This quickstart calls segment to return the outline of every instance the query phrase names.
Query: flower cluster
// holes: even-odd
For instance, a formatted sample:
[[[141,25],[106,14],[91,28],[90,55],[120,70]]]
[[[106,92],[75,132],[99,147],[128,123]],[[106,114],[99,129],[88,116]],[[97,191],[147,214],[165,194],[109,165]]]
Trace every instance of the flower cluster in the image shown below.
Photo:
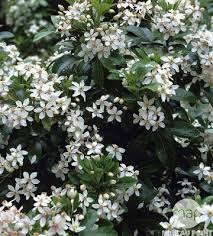
[[[193,5],[191,1],[181,1],[180,3],[176,1],[165,1],[165,5],[156,5],[154,9],[155,14],[153,18],[152,17],[153,23],[153,28],[158,30],[162,33],[164,34],[164,39],[168,39],[169,37],[174,36],[180,33],[180,32],[184,32],[188,30],[196,31],[199,22],[201,21],[203,8],[201,8],[199,3],[197,0]],[[171,8],[170,7],[171,5],[175,6]],[[187,24],[185,23],[187,18]]]
[[[189,35],[187,39],[188,40],[189,40],[191,46],[191,50],[193,53],[197,53],[200,59],[201,66],[202,70],[202,72],[199,76],[198,74],[198,79],[204,81],[205,83],[204,87],[212,87],[213,80],[212,73],[213,55],[212,50],[213,52],[213,39],[212,41],[213,34],[212,32],[206,29],[201,29],[197,32],[196,36]]]
[[[88,32],[84,33],[85,41],[85,43],[81,44],[81,50],[78,55],[78,56],[83,57],[85,62],[92,60],[96,55],[100,60],[102,57],[107,58],[109,57],[112,51],[119,50],[121,53],[125,51],[126,47],[127,47],[124,34],[122,34],[122,30],[117,27],[117,25],[104,25],[103,23],[103,25],[96,29],[96,30],[92,29]]]
[[[56,25],[57,31],[61,33],[62,37],[64,35],[68,36],[70,35],[70,31],[75,29],[74,26],[74,22],[88,23],[89,24],[92,20],[90,15],[88,14],[87,14],[91,6],[90,2],[86,0],[81,2],[79,1],[75,1],[73,4],[68,7],[68,10],[64,10],[66,9],[61,5],[59,5],[59,10],[60,8],[59,14],[57,17],[57,21]]]
[[[130,0],[131,1],[124,0],[126,1],[120,0],[119,0],[117,4],[117,7],[119,11],[120,12],[113,17],[116,21],[120,20],[120,24],[123,25],[135,25],[139,26],[141,22],[145,17],[146,14],[151,14],[153,6],[151,1],[149,0],[145,2],[136,1]]]
[[[142,102],[138,102],[138,104],[141,108],[139,109],[139,113],[138,115],[136,114],[133,115],[134,119],[133,123],[139,123],[140,126],[144,126],[148,131],[151,127],[152,129],[152,131],[156,131],[159,127],[164,128],[165,126],[165,124],[163,122],[165,118],[164,113],[161,111],[161,107],[158,107],[154,106],[154,103],[155,99],[153,98],[149,100],[148,99],[145,95]]]
[[[20,200],[20,194],[22,194],[26,197],[26,201],[27,200],[31,197],[35,196],[34,193],[37,189],[36,185],[40,183],[40,182],[37,178],[36,180],[37,174],[37,172],[34,172],[30,174],[27,172],[23,172],[23,178],[17,178],[15,179],[16,183],[14,188],[12,185],[8,185],[8,189],[11,190],[7,193],[7,197],[10,198],[14,198],[18,203]]]
[[[21,145],[18,145],[17,148],[10,148],[10,153],[7,153],[6,157],[5,158],[0,155],[0,161],[1,159],[0,166],[0,174],[4,173],[5,169],[8,172],[12,172],[16,169],[17,169],[21,166],[23,166],[23,162],[25,157],[28,153],[27,151],[23,150]]]
[[[153,27],[158,30],[162,33],[164,34],[164,39],[166,39],[166,41],[169,37],[174,36],[180,32],[183,31],[183,32],[186,31],[186,27],[184,21],[186,16],[182,13],[181,13],[177,10],[169,10],[169,12],[165,14],[161,14],[163,13],[163,9],[158,6],[155,9],[157,10],[155,11],[160,13],[159,16],[156,12],[154,19],[153,17]]]
[[[171,209],[171,204],[168,197],[170,193],[165,184],[162,185],[162,186],[158,188],[158,192],[157,194],[152,200],[149,205],[149,210],[151,211],[155,211],[159,213],[164,214],[168,213]]]
[[[7,3],[6,8],[7,6],[7,11],[6,20],[8,25],[13,26],[13,31],[16,32],[20,30],[24,30],[24,32],[28,35],[33,35],[42,29],[49,26],[49,22],[45,19],[41,12],[38,12],[38,9],[41,9],[48,6],[48,2],[45,0],[36,0],[38,1],[32,0],[28,1],[24,0],[19,0],[13,1],[9,0]],[[23,24],[25,24],[25,26],[23,29]],[[33,16],[32,18],[32,14],[34,14]]]
[[[4,202],[2,207],[0,209],[1,209],[0,216],[0,222],[3,227],[0,227],[0,232],[3,236],[5,234],[7,235],[12,234],[15,232],[20,235],[27,235],[27,234],[31,229],[31,221],[29,217],[21,212],[21,209],[17,209],[14,205],[13,207],[11,202]]]

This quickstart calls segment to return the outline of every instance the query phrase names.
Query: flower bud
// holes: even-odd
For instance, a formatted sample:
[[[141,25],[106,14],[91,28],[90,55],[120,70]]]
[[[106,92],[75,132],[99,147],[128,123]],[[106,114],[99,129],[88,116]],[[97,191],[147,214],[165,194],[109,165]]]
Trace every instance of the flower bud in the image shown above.
[[[71,103],[71,105],[74,109],[77,105],[76,103]]]
[[[95,155],[94,158],[95,160],[100,161],[100,156],[99,155]]]
[[[72,199],[74,199],[76,197],[77,191],[73,188],[71,189],[67,192],[67,196]]]
[[[114,175],[112,172],[108,172],[108,176],[111,177],[115,176]]]
[[[80,15],[80,20],[83,21],[87,20],[86,19],[86,18],[83,14],[81,17]]]
[[[60,11],[64,11],[65,10],[63,6],[59,4],[58,7]]]
[[[79,220],[83,220],[84,219],[84,215],[80,214],[78,217]]]
[[[103,30],[104,29],[100,27],[95,30],[98,32],[102,32]]]
[[[112,179],[111,181],[110,179],[110,183],[113,185],[116,184],[116,180]]]
[[[80,186],[81,191],[82,191],[86,190],[86,184],[85,186],[84,184]]]
[[[109,9],[109,13],[115,13],[115,10],[111,9]]]
[[[109,199],[110,197],[108,193],[104,193],[103,196],[105,199]]]
[[[120,98],[118,97],[117,96],[114,100],[114,104],[115,103],[119,102]]]
[[[123,104],[124,102],[125,101],[121,98],[119,101],[120,104]]]

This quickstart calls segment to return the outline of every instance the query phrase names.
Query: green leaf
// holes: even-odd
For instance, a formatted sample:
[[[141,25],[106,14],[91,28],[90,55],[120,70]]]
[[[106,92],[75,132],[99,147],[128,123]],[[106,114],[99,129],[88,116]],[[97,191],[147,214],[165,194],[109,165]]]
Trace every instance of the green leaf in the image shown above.
[[[91,0],[91,3],[92,5],[100,16],[101,16],[113,6],[114,5],[109,3],[103,2],[98,1],[100,0]]]
[[[204,182],[200,183],[200,187],[205,191],[213,195],[213,183],[208,184],[206,181],[202,181]]]
[[[42,154],[42,144],[38,141],[36,141],[31,144],[33,145],[30,145],[30,149],[28,153],[29,153],[29,157],[32,158],[32,156],[36,155],[37,159],[37,162],[40,158],[41,160]]]
[[[58,24],[58,20],[57,16],[53,15],[51,16],[51,20],[54,26],[56,26]]]
[[[197,97],[191,92],[181,88],[178,88],[176,91],[176,95],[172,96],[172,99],[178,101],[186,101],[190,103],[196,103],[197,99]]]
[[[174,128],[170,128],[168,129],[171,134],[181,137],[190,138],[195,138],[199,136],[200,134],[199,130],[192,125],[184,121],[174,121]]]
[[[205,95],[212,106],[213,106],[213,90],[211,90],[208,92],[205,90],[203,90],[204,95]]]
[[[153,34],[148,28],[142,27],[133,26],[129,26],[123,29],[126,30],[126,31],[131,33],[141,38],[142,40],[150,42],[153,42],[154,38]]]
[[[95,230],[91,230],[87,231],[86,230],[81,233],[85,232],[83,233],[85,234],[81,234],[81,236],[116,236],[118,235],[116,231],[111,227],[108,226],[104,227],[106,226],[102,226]]]
[[[137,56],[142,59],[142,63],[144,63],[144,64],[149,62],[150,59],[149,58],[147,54],[143,48],[136,48],[134,51]]]
[[[71,5],[74,5],[72,4],[76,1],[74,0],[64,0]]]
[[[126,189],[134,185],[137,181],[135,178],[126,176],[121,178],[120,178],[116,185],[116,188],[122,189]]]
[[[94,177],[98,185],[100,183],[102,176],[103,178],[104,170],[95,166],[94,165],[95,176]]]
[[[2,31],[1,33],[0,31],[0,40],[5,39],[9,39],[14,37],[14,34],[10,32],[6,31]]]
[[[0,51],[0,61],[2,61],[6,60],[6,59],[8,55],[5,51],[1,50]]]
[[[174,11],[175,10],[178,10],[178,8],[181,2],[181,0],[177,0],[173,6]]]
[[[149,203],[156,195],[158,192],[156,189],[148,187],[146,184],[142,183],[142,199],[145,203]]]
[[[71,71],[73,68],[75,60],[74,59],[71,55],[67,54],[55,60],[53,65],[52,68],[52,72],[57,74],[62,75],[66,74],[66,73]]]
[[[198,168],[196,167],[192,167],[187,171],[186,171],[182,169],[178,169],[178,173],[181,173],[179,174],[184,175],[190,177],[195,177],[195,174],[192,172]]]
[[[98,218],[97,212],[95,210],[91,209],[89,209],[86,214],[85,218],[84,219],[81,223],[82,225],[86,227],[86,231],[91,229],[94,225],[96,222]],[[78,236],[85,236],[83,235],[87,236],[86,235],[84,232],[84,231]]]
[[[189,116],[190,116],[193,121],[195,119],[202,116],[203,112],[204,108],[205,110],[206,104],[199,104],[198,106],[188,107],[187,106]]]
[[[97,58],[93,61],[92,66],[92,75],[95,82],[99,87],[103,87],[105,78],[104,75],[104,69],[102,64],[98,58]]]
[[[167,153],[165,149],[165,146],[163,142],[159,142],[157,146],[156,144],[156,153],[158,158],[164,167],[168,169],[168,168],[170,165],[170,161]]]
[[[213,204],[213,196],[209,196],[207,197],[202,200],[202,204]]]
[[[132,236],[132,233],[128,226],[128,224],[124,222],[122,225],[122,235],[120,236]]]
[[[74,171],[72,171],[68,173],[68,177],[71,184],[78,185],[80,184],[80,181],[78,177]]]
[[[47,118],[43,119],[41,120],[43,121],[41,121],[44,128],[45,129],[48,131],[52,130],[51,129],[51,120]]]
[[[159,84],[157,83],[151,83],[149,84],[144,86],[139,90],[146,90],[147,89],[153,91],[151,92],[156,92],[158,90]]]
[[[36,34],[35,35],[33,41],[33,42],[37,42],[46,37],[56,32],[53,31],[51,30],[43,30],[41,31]]]

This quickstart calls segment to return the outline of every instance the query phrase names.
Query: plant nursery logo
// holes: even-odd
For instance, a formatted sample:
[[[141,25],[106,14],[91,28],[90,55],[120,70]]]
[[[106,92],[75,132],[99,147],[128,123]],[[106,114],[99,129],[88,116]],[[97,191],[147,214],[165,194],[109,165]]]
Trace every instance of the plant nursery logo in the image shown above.
[[[199,206],[199,204],[195,201],[191,199],[183,199],[179,201],[175,204],[175,205],[173,209],[174,215],[177,215],[179,218],[180,223],[184,224],[186,229],[190,229],[196,226],[197,225],[196,218],[197,217],[201,214],[199,212],[197,209]]]

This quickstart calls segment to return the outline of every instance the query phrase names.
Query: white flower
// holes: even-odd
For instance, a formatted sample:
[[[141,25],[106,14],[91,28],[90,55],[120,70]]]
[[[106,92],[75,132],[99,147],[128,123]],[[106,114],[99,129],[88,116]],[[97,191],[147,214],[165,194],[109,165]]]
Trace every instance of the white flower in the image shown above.
[[[6,159],[9,163],[10,161],[11,166],[15,168],[17,167],[17,163],[19,163],[20,166],[24,166],[23,165],[24,156],[28,154],[28,152],[24,150],[22,150],[22,146],[20,145],[18,145],[17,148],[11,148],[10,151],[12,153],[8,154],[7,153]]]
[[[69,219],[71,218],[64,216],[63,216],[59,214],[58,214],[52,218],[48,223],[49,228],[48,231],[48,235],[52,236],[55,235],[65,235],[63,236],[67,235],[65,231],[70,227],[70,223],[66,222],[71,220]]]
[[[97,102],[95,102],[97,106],[98,104],[100,107],[100,108],[104,109],[106,105],[106,107],[108,107],[112,104],[106,100],[109,98],[109,95],[104,95],[102,96],[101,97],[101,98],[95,101]]]
[[[107,121],[109,122],[113,122],[111,121],[115,120],[119,122],[121,122],[121,115],[124,113],[120,110],[118,110],[118,108],[114,106],[110,109],[109,107],[107,110],[107,111],[110,116],[109,116]]]
[[[96,142],[88,143],[90,142],[86,143],[86,146],[88,149],[87,155],[96,154],[101,154],[102,149],[104,146],[105,145]]]
[[[196,217],[196,222],[198,223],[205,222],[205,223],[204,227],[207,228],[210,223],[213,224],[213,205],[204,205],[196,209],[201,213],[201,216]]]
[[[192,172],[197,175],[198,175],[198,179],[201,180],[203,177],[204,176],[209,174],[209,170],[212,169],[210,167],[206,167],[205,168],[204,163],[200,163],[199,167],[200,168]]]
[[[209,173],[204,176],[204,180],[207,181],[208,185],[209,183],[210,185],[213,180],[213,172],[211,171],[212,172],[207,172]]]
[[[93,202],[93,199],[89,197],[88,198],[88,194],[87,190],[84,190],[83,193],[79,193],[79,201],[81,202],[81,206],[82,208],[85,207],[89,207],[90,203]]]
[[[89,107],[85,108],[88,109],[86,110],[92,113],[92,118],[98,117],[102,119],[103,119],[103,115],[102,114],[104,111],[103,107],[101,106],[99,109],[95,103],[93,103],[93,107]]]
[[[40,101],[40,107],[34,109],[34,110],[36,113],[40,113],[39,115],[39,119],[44,119],[46,115],[47,116],[51,118],[54,116],[54,112],[53,103],[49,102],[46,105],[44,101]]]
[[[136,196],[139,196],[140,194],[139,190],[142,188],[142,184],[138,183],[139,184],[136,184],[132,187]]]
[[[168,222],[161,222],[160,225],[165,229],[169,230],[174,229],[178,229],[184,227],[185,225],[184,226],[181,222],[180,224],[179,217],[177,215],[173,215],[170,219],[168,224]]]
[[[106,149],[107,152],[113,157],[114,157],[119,161],[123,160],[122,159],[122,155],[125,151],[125,149],[119,147],[115,144],[112,144],[112,146],[108,146]]]
[[[77,217],[76,216],[74,220],[73,218],[71,224],[69,228],[72,232],[78,233],[82,231],[87,227],[83,226],[80,226],[80,223]]]
[[[74,94],[71,96],[76,97],[80,95],[83,97],[84,101],[86,100],[86,96],[85,92],[89,90],[92,87],[90,86],[85,86],[85,82],[83,80],[79,83],[75,82],[72,82],[72,86],[69,88],[74,91]]]
[[[23,102],[23,103],[20,101],[16,101],[16,104],[18,108],[21,108],[22,112],[25,111],[29,112],[33,110],[35,108],[33,106],[29,105],[30,103],[29,97],[27,100],[26,98]]]
[[[66,159],[65,159],[63,155],[62,154],[60,161],[57,163],[52,167],[52,171],[56,176],[56,178],[61,178],[64,182],[65,178],[65,176],[69,171],[69,167],[68,169],[69,163]]]
[[[104,214],[109,212],[109,210],[108,206],[110,202],[109,200],[104,199],[102,195],[99,195],[98,202],[98,203],[92,205],[93,208],[97,209],[97,214],[101,216],[105,215]]]
[[[121,215],[124,211],[120,206],[118,202],[113,202],[113,204],[110,200],[108,207],[109,211],[107,214],[107,219],[111,221],[114,219],[117,219],[115,220],[120,221],[121,219],[122,218],[118,215]]]
[[[132,166],[126,166],[126,165],[122,163],[122,165],[121,163],[119,169],[120,173],[120,177],[131,176],[135,175],[134,174],[134,167]]]
[[[21,179],[21,184],[27,185],[27,188],[32,189],[33,189],[34,185],[36,185],[40,183],[40,182],[37,178],[36,180],[37,174],[37,172],[34,172],[30,174],[27,172],[23,172],[23,177],[25,178]]]
[[[15,189],[12,185],[8,185],[8,190],[9,188],[10,192],[8,192],[6,196],[9,198],[13,198],[17,201],[15,202],[20,202],[20,193],[21,195],[20,191],[20,187],[17,183],[15,186]]]
[[[179,72],[179,68],[178,65],[181,64],[182,60],[181,58],[174,58],[171,56],[165,57],[167,56],[163,56],[162,58],[161,56],[161,60],[166,63],[163,65],[163,68],[170,68],[176,72]]]
[[[148,109],[153,110],[151,109],[155,106],[153,106],[155,99],[156,98],[153,98],[149,100],[148,100],[147,96],[144,95],[143,97],[143,101],[141,102],[142,101],[138,101],[138,105],[143,109],[141,110],[147,110]]]
[[[44,208],[39,207],[38,209],[39,213],[37,213],[35,217],[34,216],[33,220],[38,221],[39,221],[41,227],[44,227],[45,226],[47,222],[48,216],[50,216],[52,212],[52,209],[48,207],[42,207]]]
[[[43,193],[39,195],[37,195],[37,196],[33,198],[35,202],[34,205],[35,209],[45,207],[47,207],[50,202],[51,202],[51,199],[48,195],[47,197],[47,193]]]

